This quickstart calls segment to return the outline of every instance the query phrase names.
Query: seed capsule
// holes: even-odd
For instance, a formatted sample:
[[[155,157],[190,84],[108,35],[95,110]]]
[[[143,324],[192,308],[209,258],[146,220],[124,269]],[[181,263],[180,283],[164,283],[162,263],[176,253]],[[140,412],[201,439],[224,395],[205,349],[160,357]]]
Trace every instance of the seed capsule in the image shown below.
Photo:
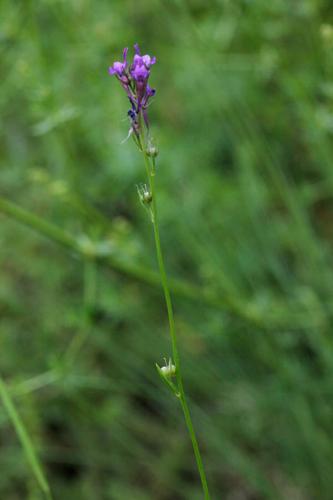
[[[157,147],[152,145],[147,147],[146,152],[147,156],[154,158],[157,157],[157,156],[159,152]]]
[[[161,372],[165,377],[169,378],[173,377],[176,373],[176,366],[173,364],[172,363],[170,358],[168,364],[165,365],[160,368]]]
[[[152,195],[150,191],[145,191],[142,196],[142,199],[143,203],[148,204],[150,204],[152,200]]]

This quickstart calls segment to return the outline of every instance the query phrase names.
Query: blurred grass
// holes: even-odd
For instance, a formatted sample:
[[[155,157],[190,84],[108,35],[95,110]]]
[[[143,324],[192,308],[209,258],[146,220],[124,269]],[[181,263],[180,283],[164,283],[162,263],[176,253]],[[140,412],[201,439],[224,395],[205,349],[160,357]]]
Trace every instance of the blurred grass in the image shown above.
[[[143,180],[141,160],[132,143],[120,144],[127,133],[126,101],[118,84],[106,74],[108,65],[119,56],[123,47],[136,42],[159,59],[151,78],[158,91],[150,110],[153,132],[160,149],[158,176],[163,245],[174,286],[174,299],[186,381],[214,499],[332,499],[333,346],[332,341],[333,285],[332,256],[333,8],[327,0],[305,0],[293,3],[283,0],[214,0],[92,1],[86,0],[2,0],[0,7],[0,137],[1,199],[9,200],[70,241],[70,252],[32,231],[27,220],[14,221],[1,203],[0,258],[1,370],[30,435],[40,452],[55,499],[157,500],[202,498],[190,446],[179,411],[155,375],[155,363],[169,356],[166,313],[157,279],[151,227],[137,200],[135,185]],[[3,407],[0,412],[0,499],[41,498]],[[99,255],[95,276],[90,276],[84,256],[97,249]]]

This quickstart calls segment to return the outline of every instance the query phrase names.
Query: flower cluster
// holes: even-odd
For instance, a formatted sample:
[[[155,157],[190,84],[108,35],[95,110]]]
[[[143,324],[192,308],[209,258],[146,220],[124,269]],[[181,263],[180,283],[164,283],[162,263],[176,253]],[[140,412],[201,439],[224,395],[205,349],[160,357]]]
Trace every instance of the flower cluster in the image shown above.
[[[137,139],[140,134],[140,114],[142,114],[147,130],[149,127],[147,109],[150,98],[155,95],[155,90],[149,86],[148,81],[150,74],[150,68],[156,62],[156,58],[149,55],[141,55],[139,46],[135,43],[135,55],[131,64],[127,61],[128,48],[123,49],[123,62],[116,61],[109,69],[109,75],[115,75],[126,92],[131,106],[128,115],[131,121],[130,136],[133,132]]]

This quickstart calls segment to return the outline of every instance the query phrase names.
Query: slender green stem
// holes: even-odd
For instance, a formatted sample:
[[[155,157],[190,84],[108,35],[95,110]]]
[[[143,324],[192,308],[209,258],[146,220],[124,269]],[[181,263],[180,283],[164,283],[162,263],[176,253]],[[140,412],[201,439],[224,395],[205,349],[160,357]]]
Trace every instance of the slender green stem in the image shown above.
[[[28,462],[32,470],[41,490],[43,493],[46,500],[52,500],[52,496],[50,488],[39,461],[32,442],[22,420],[17,411],[7,388],[5,381],[0,376],[0,397],[12,424],[20,441]]]
[[[151,164],[144,148],[142,148],[143,152],[150,190],[152,198],[151,205],[151,210],[157,258],[159,269],[167,310],[169,325],[172,348],[173,359],[176,369],[177,388],[179,393],[179,397],[188,431],[190,436],[205,498],[205,500],[210,500],[210,496],[205,472],[197,439],[185,394],[182,376],[180,357],[177,342],[173,309],[170,291],[163,256],[160,239],[157,211],[155,180],[155,164],[154,159]]]

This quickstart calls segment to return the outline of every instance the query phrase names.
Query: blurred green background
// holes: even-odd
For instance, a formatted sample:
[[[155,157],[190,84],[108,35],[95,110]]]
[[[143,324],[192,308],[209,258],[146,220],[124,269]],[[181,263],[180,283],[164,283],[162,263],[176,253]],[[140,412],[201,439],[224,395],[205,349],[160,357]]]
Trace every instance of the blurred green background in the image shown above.
[[[193,500],[203,498],[191,448],[179,406],[158,378],[154,365],[170,355],[166,310],[158,279],[151,224],[138,200],[135,185],[145,180],[142,159],[131,141],[121,144],[128,130],[126,97],[116,79],[108,76],[108,66],[121,55],[123,47],[139,42],[144,53],[157,55],[150,82],[158,91],[150,110],[153,135],[160,148],[157,176],[162,239],[172,286],[185,381],[214,499],[239,500],[285,499],[333,499],[333,258],[333,169],[333,5],[327,0],[98,0],[1,0],[0,5],[0,214],[0,332],[1,371],[41,459],[56,500]],[[42,499],[5,409],[0,405],[0,496],[1,500]],[[6,199],[30,212],[17,212]]]

